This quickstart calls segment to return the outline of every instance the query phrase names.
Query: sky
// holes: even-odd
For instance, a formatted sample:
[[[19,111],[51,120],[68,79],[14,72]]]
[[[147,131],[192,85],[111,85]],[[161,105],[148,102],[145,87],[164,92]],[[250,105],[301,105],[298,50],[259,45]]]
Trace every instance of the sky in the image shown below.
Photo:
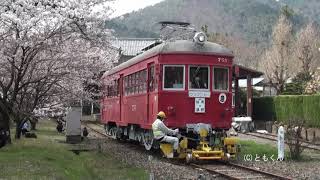
[[[164,0],[115,0],[115,2],[112,2],[110,6],[116,11],[112,14],[112,17],[116,17],[121,15],[127,13],[134,11],[136,11],[143,8],[147,6],[153,5],[162,1]]]

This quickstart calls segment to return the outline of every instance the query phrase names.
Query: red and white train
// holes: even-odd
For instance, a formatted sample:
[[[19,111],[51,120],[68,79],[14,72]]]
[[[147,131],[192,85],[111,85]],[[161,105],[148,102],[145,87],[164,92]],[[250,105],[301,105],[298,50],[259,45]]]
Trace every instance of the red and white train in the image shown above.
[[[232,51],[218,44],[206,41],[206,36],[202,33],[197,33],[193,40],[178,40],[165,42],[115,67],[111,70],[105,73],[102,78],[104,86],[104,96],[101,102],[101,122],[105,124],[106,132],[116,138],[127,139],[139,141],[144,144],[145,148],[149,150],[157,144],[153,140],[152,130],[151,126],[155,119],[156,115],[159,111],[164,111],[168,117],[165,123],[168,127],[175,128],[179,128],[182,135],[191,141],[188,145],[189,149],[196,149],[200,142],[199,129],[205,128],[208,134],[206,140],[212,149],[217,149],[214,147],[223,147],[223,141],[226,136],[226,131],[230,128],[233,114],[232,99],[232,75],[233,55]]]

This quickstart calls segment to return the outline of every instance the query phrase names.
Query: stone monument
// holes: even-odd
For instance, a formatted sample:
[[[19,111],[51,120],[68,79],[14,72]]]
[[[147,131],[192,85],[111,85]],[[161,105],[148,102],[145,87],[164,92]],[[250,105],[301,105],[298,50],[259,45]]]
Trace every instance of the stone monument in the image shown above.
[[[66,119],[66,142],[69,143],[73,144],[82,142],[81,141],[81,121],[80,121],[82,113],[82,107],[80,102],[74,102],[70,104],[70,108],[67,114]]]

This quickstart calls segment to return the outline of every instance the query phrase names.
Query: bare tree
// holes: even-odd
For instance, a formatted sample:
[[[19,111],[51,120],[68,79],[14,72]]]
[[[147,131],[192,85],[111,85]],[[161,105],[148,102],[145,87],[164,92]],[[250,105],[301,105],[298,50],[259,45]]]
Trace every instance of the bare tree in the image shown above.
[[[292,26],[290,22],[285,15],[281,15],[277,23],[274,27],[272,37],[272,45],[265,53],[262,57],[261,64],[266,76],[271,84],[274,86],[277,91],[277,95],[283,92],[285,83],[288,79],[288,78],[293,77],[296,72],[297,67],[296,63],[292,57],[292,50],[293,39],[292,30]]]
[[[310,74],[311,73],[316,69],[319,64],[320,66],[320,54],[319,50],[320,46],[320,36],[319,38],[320,33],[318,28],[314,23],[310,23],[298,33],[297,40],[295,44],[295,56],[297,59],[302,69],[302,72]]]
[[[287,130],[285,134],[285,141],[289,148],[291,158],[296,160],[301,158],[301,155],[304,149],[303,145],[301,144],[303,143],[302,136],[302,130],[305,126],[305,120],[296,118],[291,118],[288,122],[287,126]]]
[[[240,38],[235,36],[231,36],[227,34],[215,33],[213,33],[209,34],[206,26],[203,26],[202,30],[204,30],[209,37],[208,39],[209,41],[224,45],[225,46],[233,51],[235,57],[234,61],[236,62],[234,63],[240,64],[247,67],[257,68],[258,64],[257,60],[259,55],[257,47],[254,44],[250,45]]]
[[[50,0],[46,1],[36,0],[25,1],[3,0],[0,5],[0,109],[4,119],[1,119],[9,130],[9,120],[14,120],[17,124],[17,129],[22,118],[21,115],[32,112],[34,108],[44,104],[55,102],[62,102],[74,98],[86,97],[88,94],[83,89],[83,82],[111,66],[110,62],[114,54],[107,40],[111,36],[111,32],[105,28],[105,21],[108,17],[110,9],[105,4],[106,0],[76,0],[78,1],[66,0],[56,1]]]

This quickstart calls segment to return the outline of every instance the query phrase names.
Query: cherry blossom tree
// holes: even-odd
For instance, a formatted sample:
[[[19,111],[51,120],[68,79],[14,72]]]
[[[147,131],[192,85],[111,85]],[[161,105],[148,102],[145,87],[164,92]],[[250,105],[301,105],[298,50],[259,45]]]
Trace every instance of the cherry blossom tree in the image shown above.
[[[111,13],[110,9],[106,4],[106,0],[1,0],[0,5],[0,112],[5,119],[1,119],[9,131],[9,120],[14,120],[17,124],[17,128],[24,115],[30,113],[37,107],[47,104],[67,102],[71,100],[91,97],[90,93],[83,90],[84,82],[88,82],[96,80],[98,75],[112,66],[112,61],[116,55],[115,50],[112,49],[108,41],[111,36],[111,31],[105,28],[105,21]]]

